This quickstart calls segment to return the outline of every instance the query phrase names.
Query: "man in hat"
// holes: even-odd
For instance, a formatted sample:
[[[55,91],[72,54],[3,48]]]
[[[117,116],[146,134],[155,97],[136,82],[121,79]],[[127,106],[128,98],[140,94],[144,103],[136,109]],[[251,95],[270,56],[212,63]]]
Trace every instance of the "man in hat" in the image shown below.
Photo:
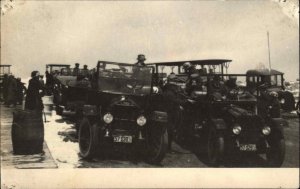
[[[44,89],[40,81],[40,75],[38,71],[34,71],[31,73],[31,77],[32,77],[29,81],[29,83],[26,97],[25,102],[25,109],[30,110],[42,111],[44,107],[42,102],[43,90]]]
[[[89,76],[89,72],[87,64],[86,66],[85,64],[82,71],[82,75],[85,77],[88,77]]]
[[[79,63],[75,63],[75,68],[73,70],[73,76],[77,76],[78,75],[80,70],[79,67],[80,64]]]
[[[145,66],[147,65],[143,62],[146,60],[145,55],[141,54],[139,54],[137,58],[138,62],[134,64],[137,66]]]
[[[135,78],[141,78],[145,75],[144,74],[148,73],[146,72],[150,70],[145,70],[142,68],[146,66],[147,65],[143,62],[146,60],[145,55],[141,54],[139,54],[137,58],[138,62],[134,64],[133,71],[133,73],[132,77]]]

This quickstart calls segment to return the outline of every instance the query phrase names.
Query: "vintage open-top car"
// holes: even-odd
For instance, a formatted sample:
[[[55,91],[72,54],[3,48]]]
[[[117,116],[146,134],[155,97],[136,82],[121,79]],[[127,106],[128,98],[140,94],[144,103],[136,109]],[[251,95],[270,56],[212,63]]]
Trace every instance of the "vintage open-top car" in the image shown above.
[[[87,94],[85,103],[83,107],[79,131],[79,141],[80,153],[83,158],[91,158],[98,152],[103,152],[103,146],[115,146],[122,145],[134,147],[139,152],[144,152],[146,159],[152,163],[159,163],[163,158],[166,152],[168,135],[167,134],[167,112],[160,108],[154,104],[162,104],[162,97],[157,88],[153,84],[153,67],[141,67],[123,63],[116,63],[104,61],[99,61],[97,65],[96,71],[90,81],[92,87],[86,88]]]
[[[262,101],[266,101],[268,103],[268,96],[271,97],[268,94],[272,94],[278,96],[281,108],[284,110],[289,111],[295,110],[295,99],[292,93],[288,91],[285,90],[283,73],[276,70],[263,69],[259,69],[257,70],[249,70],[246,72],[247,78],[247,86],[249,87],[253,87],[257,89],[255,93],[258,99]],[[267,95],[267,97],[263,97],[262,93],[267,93]]]
[[[70,68],[70,65],[66,64],[47,64],[45,69],[49,72],[46,75],[46,87],[49,91],[48,94],[52,95],[53,93],[54,99],[54,103],[56,106],[56,111],[58,115],[73,115],[77,116],[78,110],[81,110],[84,103],[86,94],[87,92],[86,88],[90,88],[90,78],[94,70],[80,69],[75,70],[74,68]]]
[[[173,125],[173,132],[176,140],[181,141],[185,139],[197,138],[200,143],[206,145],[206,151],[209,163],[214,166],[219,165],[226,155],[236,152],[241,152],[262,154],[265,153],[270,166],[279,166],[283,163],[285,151],[285,143],[284,139],[283,128],[287,123],[281,118],[273,118],[270,114],[264,115],[260,115],[257,106],[258,102],[256,97],[248,89],[245,85],[236,85],[246,81],[246,74],[228,74],[224,73],[224,68],[228,69],[228,63],[231,60],[213,59],[215,60],[201,60],[189,61],[187,65],[191,65],[191,67],[185,70],[183,69],[187,61],[154,63],[156,70],[156,83],[161,85],[165,99],[168,105],[169,124]],[[194,72],[190,71],[192,67]]]

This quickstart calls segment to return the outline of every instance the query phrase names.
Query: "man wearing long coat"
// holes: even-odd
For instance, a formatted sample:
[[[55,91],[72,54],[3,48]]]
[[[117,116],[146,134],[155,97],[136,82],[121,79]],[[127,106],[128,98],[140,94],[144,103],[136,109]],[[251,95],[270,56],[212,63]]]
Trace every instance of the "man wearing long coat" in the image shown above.
[[[42,96],[44,88],[39,80],[39,72],[37,71],[33,71],[31,75],[32,79],[29,80],[29,82],[26,99],[25,102],[25,109],[32,110],[42,111],[44,107],[42,101]]]

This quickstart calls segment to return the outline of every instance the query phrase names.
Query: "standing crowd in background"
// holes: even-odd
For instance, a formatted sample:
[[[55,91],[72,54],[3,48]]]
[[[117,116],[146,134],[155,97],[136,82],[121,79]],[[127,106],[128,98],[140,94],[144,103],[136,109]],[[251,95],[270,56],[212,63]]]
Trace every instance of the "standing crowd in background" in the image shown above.
[[[20,105],[21,105],[23,100],[23,96],[26,94],[26,88],[24,84],[24,83],[21,82],[21,78],[16,78],[12,75],[5,74],[3,78],[3,89],[2,94],[3,92],[3,98],[4,104],[8,107],[10,107],[12,105],[14,108],[17,104]]]

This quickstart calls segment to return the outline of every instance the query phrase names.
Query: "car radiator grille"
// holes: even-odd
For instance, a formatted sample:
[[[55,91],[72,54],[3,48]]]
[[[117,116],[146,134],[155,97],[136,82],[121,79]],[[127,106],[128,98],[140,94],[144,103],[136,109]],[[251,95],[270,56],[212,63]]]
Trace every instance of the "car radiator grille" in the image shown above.
[[[137,119],[139,115],[139,112],[137,108],[132,106],[131,107],[123,106],[115,106],[112,110],[112,115],[114,116],[114,120],[112,125],[113,127],[113,129],[130,130],[135,130],[137,125],[136,122]]]
[[[242,129],[239,139],[240,137],[240,142],[250,142],[257,143],[261,135],[262,122],[259,117],[255,116],[248,116],[241,119],[241,120],[240,124],[242,128]]]

